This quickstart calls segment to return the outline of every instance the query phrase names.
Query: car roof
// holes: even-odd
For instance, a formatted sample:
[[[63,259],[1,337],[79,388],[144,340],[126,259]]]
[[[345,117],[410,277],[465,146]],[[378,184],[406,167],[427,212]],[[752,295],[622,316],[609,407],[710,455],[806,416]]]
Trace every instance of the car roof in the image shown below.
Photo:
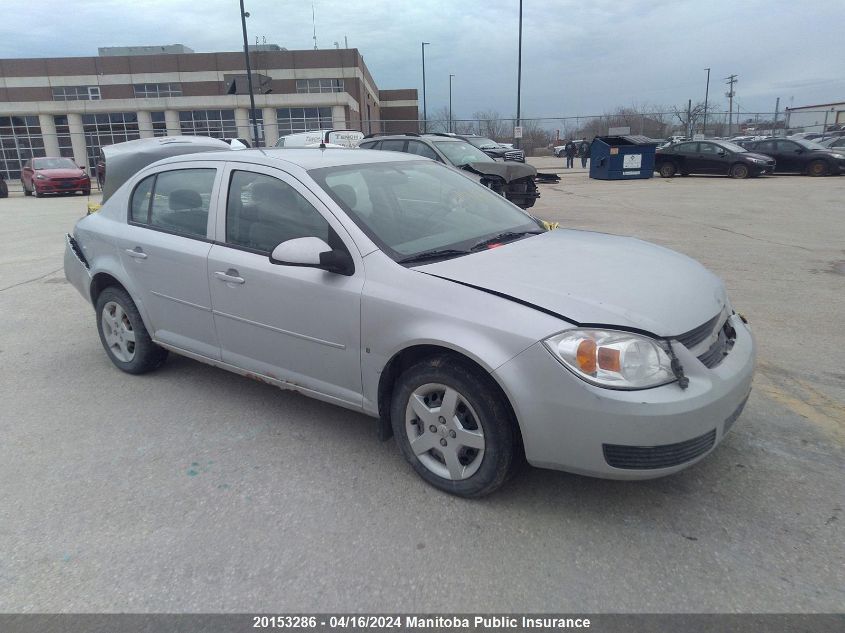
[[[260,149],[246,149],[234,151],[206,152],[194,154],[185,154],[159,161],[159,165],[182,162],[189,160],[214,160],[244,162],[272,166],[284,163],[295,165],[305,170],[358,164],[394,162],[420,160],[418,156],[395,152],[386,152],[374,150],[341,148],[287,148],[262,148]]]
[[[382,140],[408,140],[412,139],[417,140],[427,140],[431,141],[436,140],[440,141],[459,142],[465,139],[456,136],[436,134],[432,133],[422,134],[412,134],[404,134],[382,135],[374,136],[363,140],[360,142],[364,143]]]

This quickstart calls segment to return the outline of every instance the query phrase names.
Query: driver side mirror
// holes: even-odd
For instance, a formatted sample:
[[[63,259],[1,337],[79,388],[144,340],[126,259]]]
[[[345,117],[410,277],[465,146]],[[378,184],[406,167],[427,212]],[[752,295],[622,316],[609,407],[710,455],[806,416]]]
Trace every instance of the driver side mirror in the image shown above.
[[[350,276],[354,273],[354,263],[348,252],[342,249],[333,249],[322,239],[315,237],[304,237],[285,241],[275,247],[270,257],[271,264],[286,265],[317,268],[332,273]]]

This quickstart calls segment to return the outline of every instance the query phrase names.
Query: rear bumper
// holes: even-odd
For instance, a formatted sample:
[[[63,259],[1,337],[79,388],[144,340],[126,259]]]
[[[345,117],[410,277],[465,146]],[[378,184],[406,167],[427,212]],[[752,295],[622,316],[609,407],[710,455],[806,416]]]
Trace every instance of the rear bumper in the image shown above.
[[[527,459],[532,465],[610,479],[649,479],[678,472],[706,456],[721,442],[741,412],[749,393],[755,365],[756,346],[750,330],[735,316],[731,316],[737,335],[733,349],[718,366],[709,369],[683,346],[676,344],[674,348],[690,382],[685,390],[675,383],[641,391],[620,391],[594,387],[576,377],[562,366],[540,342],[536,344],[496,370],[495,374],[508,395],[520,425]]]
[[[64,256],[64,272],[66,278],[90,304],[91,301],[90,288],[92,279],[88,263],[75,240],[70,234],[66,234],[66,244]]]

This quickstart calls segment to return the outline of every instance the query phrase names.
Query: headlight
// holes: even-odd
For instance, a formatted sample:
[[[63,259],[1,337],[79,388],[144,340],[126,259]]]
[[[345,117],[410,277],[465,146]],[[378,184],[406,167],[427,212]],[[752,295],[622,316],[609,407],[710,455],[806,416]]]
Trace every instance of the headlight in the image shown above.
[[[837,154],[833,154],[833,157],[837,159],[841,160],[845,159],[845,155],[836,153]]]
[[[44,180],[48,178],[47,177],[41,174],[37,174],[36,177],[36,179],[40,180]]]
[[[658,386],[675,381],[676,377],[671,367],[671,361],[664,347],[654,339],[624,331],[582,329],[572,329],[544,340],[544,344],[563,365],[585,381],[598,386],[619,389],[644,389]]]

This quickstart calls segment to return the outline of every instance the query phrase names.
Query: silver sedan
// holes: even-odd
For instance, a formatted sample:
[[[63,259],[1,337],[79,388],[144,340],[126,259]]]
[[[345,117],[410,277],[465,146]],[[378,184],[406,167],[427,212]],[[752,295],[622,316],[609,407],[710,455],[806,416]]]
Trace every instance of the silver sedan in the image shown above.
[[[640,480],[674,473],[705,457],[724,438],[748,398],[755,361],[755,345],[749,326],[731,307],[722,282],[698,263],[671,250],[630,238],[572,230],[545,230],[541,222],[484,187],[442,165],[410,155],[363,150],[228,150],[176,155],[164,140],[148,139],[143,166],[125,174],[109,165],[112,194],[99,212],[82,219],[67,238],[65,275],[94,307],[101,342],[114,366],[133,375],[155,370],[172,352],[377,417],[380,438],[393,436],[413,469],[431,485],[460,496],[477,497],[499,488],[522,462],[600,477]]]

